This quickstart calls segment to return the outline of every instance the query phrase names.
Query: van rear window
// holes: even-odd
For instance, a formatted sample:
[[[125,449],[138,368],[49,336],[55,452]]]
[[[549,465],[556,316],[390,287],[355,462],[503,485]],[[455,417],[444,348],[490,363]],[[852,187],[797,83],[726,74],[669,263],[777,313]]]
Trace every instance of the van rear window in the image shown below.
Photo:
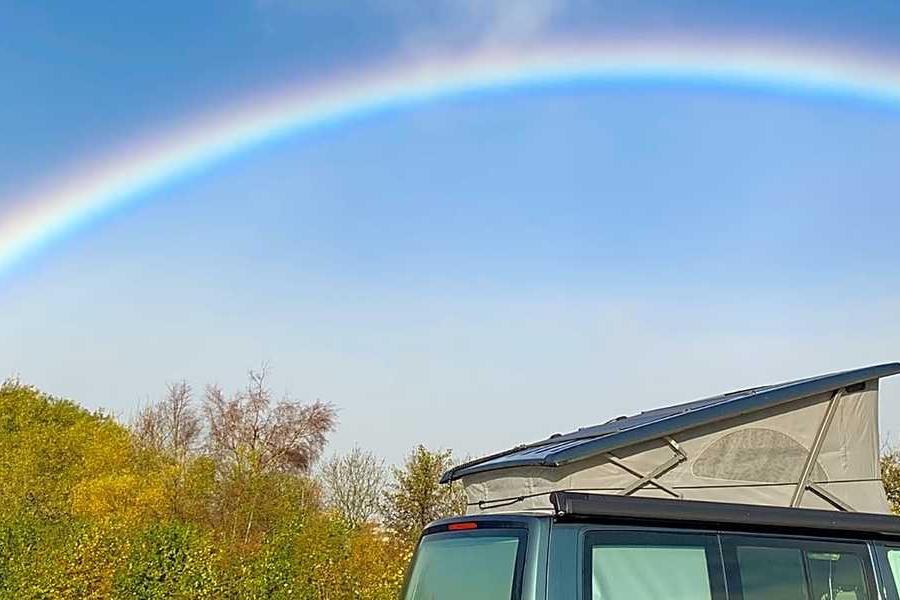
[[[503,528],[453,532],[431,533],[423,537],[416,554],[415,562],[408,580],[404,600],[518,600],[520,594],[522,566],[525,548],[525,530]]]

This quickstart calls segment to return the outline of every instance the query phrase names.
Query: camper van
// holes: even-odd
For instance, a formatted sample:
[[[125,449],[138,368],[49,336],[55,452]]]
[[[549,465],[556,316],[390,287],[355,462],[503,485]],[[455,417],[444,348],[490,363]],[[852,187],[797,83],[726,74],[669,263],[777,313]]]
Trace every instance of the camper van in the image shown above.
[[[526,514],[481,515],[440,521],[425,529],[407,580],[406,600],[896,600],[900,566],[900,518],[887,515],[693,501],[627,497],[573,492],[552,492],[554,514],[542,516]]]
[[[900,518],[890,514],[879,472],[878,380],[900,372],[900,364],[893,363],[745,390],[635,415],[522,446],[456,467],[444,476],[444,482],[461,481],[468,497],[469,514],[432,523],[423,533],[407,576],[403,599],[416,600],[900,600]]]

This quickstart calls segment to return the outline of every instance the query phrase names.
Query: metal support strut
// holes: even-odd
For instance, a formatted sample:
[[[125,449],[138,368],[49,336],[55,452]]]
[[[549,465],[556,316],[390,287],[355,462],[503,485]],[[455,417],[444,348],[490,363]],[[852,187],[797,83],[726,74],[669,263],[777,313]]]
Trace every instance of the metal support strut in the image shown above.
[[[831,504],[836,508],[843,511],[853,511],[852,507],[841,500],[816,482],[811,482],[810,479],[828,431],[836,413],[840,400],[845,393],[845,389],[841,388],[834,393],[826,408],[825,414],[816,433],[798,482],[793,493],[790,505],[792,507],[800,507],[804,493],[808,490],[814,493]]]
[[[656,479],[687,459],[687,456],[676,441],[667,435],[664,439],[673,451],[673,456],[646,474],[641,473],[628,465],[610,452],[603,455],[613,464],[638,478],[637,480],[621,491],[620,495],[627,496],[648,485],[652,485],[676,498],[682,498],[683,495]]]

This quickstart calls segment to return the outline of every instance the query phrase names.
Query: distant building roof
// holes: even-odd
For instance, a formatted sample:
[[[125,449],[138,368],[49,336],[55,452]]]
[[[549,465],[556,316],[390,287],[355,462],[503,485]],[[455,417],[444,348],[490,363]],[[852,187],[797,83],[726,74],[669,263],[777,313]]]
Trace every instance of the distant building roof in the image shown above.
[[[732,392],[691,402],[643,412],[633,416],[616,418],[603,424],[585,428],[563,435],[558,434],[538,442],[521,446],[457,466],[443,475],[441,482],[446,483],[472,474],[514,467],[531,466],[556,467],[635,444],[659,438],[696,427],[757,411],[807,397],[900,373],[900,362],[880,365]]]

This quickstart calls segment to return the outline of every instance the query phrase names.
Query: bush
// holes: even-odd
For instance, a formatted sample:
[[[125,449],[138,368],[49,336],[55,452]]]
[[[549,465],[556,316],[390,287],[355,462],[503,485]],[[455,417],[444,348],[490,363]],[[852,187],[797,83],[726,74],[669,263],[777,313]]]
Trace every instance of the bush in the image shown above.
[[[201,599],[219,597],[215,565],[217,556],[213,546],[206,537],[191,526],[178,523],[154,524],[138,534],[133,542],[126,562],[121,568],[115,579],[114,596],[123,600]]]

